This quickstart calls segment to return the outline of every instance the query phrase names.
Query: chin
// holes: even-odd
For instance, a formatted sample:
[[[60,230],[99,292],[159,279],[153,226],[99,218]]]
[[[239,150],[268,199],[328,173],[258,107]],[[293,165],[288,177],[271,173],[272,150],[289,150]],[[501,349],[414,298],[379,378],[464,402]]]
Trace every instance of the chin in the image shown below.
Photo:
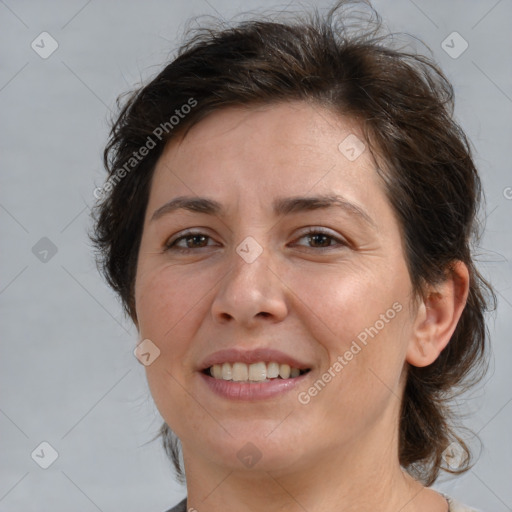
[[[274,431],[268,428],[268,420],[259,428],[251,422],[251,428],[241,427],[237,430],[229,426],[225,426],[232,436],[223,435],[221,439],[209,439],[208,446],[204,448],[203,453],[210,453],[209,459],[228,470],[239,471],[246,469],[248,473],[284,471],[295,466],[303,455],[296,447],[303,446],[303,442],[299,443],[284,430],[278,434],[275,421],[272,422]]]

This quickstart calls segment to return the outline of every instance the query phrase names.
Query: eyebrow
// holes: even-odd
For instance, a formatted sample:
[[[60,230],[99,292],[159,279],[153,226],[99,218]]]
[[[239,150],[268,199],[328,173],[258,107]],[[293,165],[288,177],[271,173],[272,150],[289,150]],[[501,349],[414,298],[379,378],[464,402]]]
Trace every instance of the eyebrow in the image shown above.
[[[273,203],[273,211],[276,216],[288,215],[308,211],[337,207],[367,223],[374,228],[377,227],[374,221],[364,209],[339,195],[327,194],[329,195],[303,196],[298,196],[282,198],[277,198]],[[201,213],[211,215],[222,215],[224,209],[221,203],[215,200],[204,197],[190,196],[180,196],[171,200],[155,210],[150,221],[154,221],[165,215],[180,209],[197,213]]]

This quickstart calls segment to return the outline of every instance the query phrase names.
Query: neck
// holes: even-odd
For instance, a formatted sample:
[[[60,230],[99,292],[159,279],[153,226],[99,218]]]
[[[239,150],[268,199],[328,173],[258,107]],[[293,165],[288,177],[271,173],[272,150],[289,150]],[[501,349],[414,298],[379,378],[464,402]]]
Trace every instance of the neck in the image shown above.
[[[347,448],[334,449],[330,447],[325,453],[318,454],[315,459],[301,460],[292,467],[276,471],[267,468],[242,470],[218,465],[183,447],[183,453],[187,478],[188,510],[193,508],[200,512],[238,512],[260,510],[268,512],[356,512],[378,510],[382,512],[420,512],[428,510],[432,512],[446,512],[447,506],[445,500],[435,492],[425,488],[402,470],[397,459],[398,443],[396,435],[390,437],[394,442],[383,443],[380,435],[373,441],[366,439]]]

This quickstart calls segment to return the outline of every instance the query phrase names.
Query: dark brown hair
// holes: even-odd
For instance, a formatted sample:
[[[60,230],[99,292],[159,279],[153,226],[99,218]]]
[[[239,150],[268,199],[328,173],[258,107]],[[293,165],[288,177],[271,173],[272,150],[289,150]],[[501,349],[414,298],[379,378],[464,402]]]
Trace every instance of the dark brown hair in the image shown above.
[[[414,51],[395,48],[395,34],[383,34],[380,18],[368,2],[339,2],[323,16],[316,11],[286,20],[275,21],[261,17],[231,26],[195,29],[175,57],[151,82],[131,93],[123,105],[118,98],[119,114],[113,125],[103,158],[110,178],[100,192],[93,216],[95,223],[91,238],[96,247],[98,265],[108,282],[119,295],[126,313],[135,321],[134,287],[138,252],[153,171],[167,140],[184,134],[209,113],[230,106],[243,106],[300,100],[358,121],[363,130],[365,141],[379,164],[377,171],[384,182],[387,196],[402,230],[404,250],[415,297],[425,296],[427,284],[435,284],[445,279],[456,259],[466,263],[471,277],[468,301],[450,342],[433,364],[423,368],[409,366],[400,419],[399,462],[416,478],[428,486],[434,482],[441,468],[457,474],[470,468],[470,458],[457,471],[443,466],[442,453],[453,439],[470,451],[454,427],[450,406],[451,399],[482,378],[487,366],[487,331],[484,314],[497,301],[493,290],[476,269],[471,255],[481,233],[477,215],[482,197],[481,185],[467,138],[453,118],[453,88],[433,60]],[[179,442],[165,422],[161,430],[165,449],[173,461],[179,479],[184,480],[179,458]],[[354,5],[363,9],[359,13],[349,12]]]

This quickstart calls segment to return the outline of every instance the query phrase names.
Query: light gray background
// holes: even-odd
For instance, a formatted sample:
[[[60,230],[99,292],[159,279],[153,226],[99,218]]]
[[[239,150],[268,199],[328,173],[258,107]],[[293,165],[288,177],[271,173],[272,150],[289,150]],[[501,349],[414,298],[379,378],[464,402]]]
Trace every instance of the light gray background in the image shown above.
[[[117,300],[98,275],[86,234],[94,188],[104,181],[101,153],[107,134],[107,117],[117,95],[157,72],[176,47],[186,20],[193,15],[210,14],[229,18],[245,10],[285,6],[274,1],[251,0],[51,1],[43,2],[0,0],[0,93],[2,170],[1,174],[0,211],[2,245],[0,286],[2,355],[0,359],[0,511],[147,511],[162,512],[186,494],[174,481],[172,471],[158,441],[146,445],[162,423],[148,391],[144,371],[132,353],[137,340],[135,329],[124,319]],[[487,229],[480,258],[481,268],[497,288],[500,303],[496,317],[489,320],[495,358],[488,378],[465,405],[471,413],[465,423],[480,435],[484,447],[476,467],[460,479],[440,481],[435,487],[487,512],[512,511],[512,445],[511,332],[512,325],[511,250],[512,189],[510,146],[512,139],[511,0],[462,1],[380,0],[374,4],[392,30],[407,31],[426,42],[456,88],[456,115],[473,142],[487,197]],[[60,453],[54,464],[44,471],[31,458],[31,452],[44,440]],[[42,59],[29,45],[42,31],[48,31],[60,46],[48,59]],[[455,30],[470,44],[466,52],[454,60],[440,47],[442,41]],[[42,237],[48,237],[59,250],[48,262],[39,261],[31,249]]]

